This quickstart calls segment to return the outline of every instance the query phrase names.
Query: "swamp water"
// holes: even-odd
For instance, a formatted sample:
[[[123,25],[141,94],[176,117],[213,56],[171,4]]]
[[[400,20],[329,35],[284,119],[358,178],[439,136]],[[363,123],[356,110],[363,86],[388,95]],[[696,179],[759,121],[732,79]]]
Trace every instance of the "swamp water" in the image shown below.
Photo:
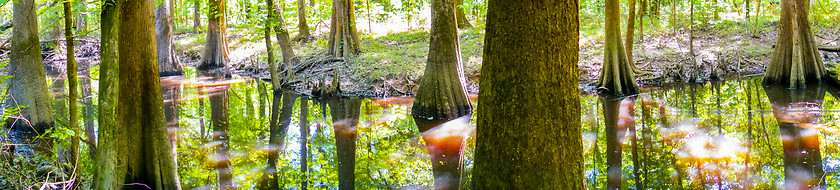
[[[581,96],[581,103],[585,176],[588,187],[595,189],[615,188],[626,189],[768,189],[806,189],[816,184],[829,189],[840,189],[840,125],[840,88],[812,86],[802,91],[760,86],[760,77],[741,80],[664,88],[627,98],[602,97],[589,95]],[[300,96],[289,92],[273,94],[268,83],[236,76],[232,79],[220,79],[209,77],[168,77],[162,79],[167,118],[177,154],[178,169],[183,189],[216,189],[220,186],[254,189],[264,174],[269,154],[279,154],[276,165],[280,188],[286,189],[337,189],[341,181],[352,181],[357,189],[430,189],[434,182],[431,159],[410,113],[411,97],[321,100]],[[272,101],[278,102],[278,122],[288,124],[279,146],[268,146]],[[469,188],[473,161],[474,138],[467,138],[464,146],[462,187]],[[475,117],[470,122],[464,121],[449,132],[468,136],[474,134]]]

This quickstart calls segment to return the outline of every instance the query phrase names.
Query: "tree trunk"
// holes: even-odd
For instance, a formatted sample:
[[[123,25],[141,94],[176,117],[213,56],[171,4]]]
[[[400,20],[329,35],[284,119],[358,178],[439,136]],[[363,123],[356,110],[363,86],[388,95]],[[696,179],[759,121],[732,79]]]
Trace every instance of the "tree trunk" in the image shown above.
[[[456,10],[455,15],[456,13],[457,27],[460,28],[471,28],[472,26],[469,21],[465,15],[465,12],[463,8],[463,0],[455,0],[455,8]]]
[[[194,7],[193,8],[193,33],[198,33],[200,28],[201,28],[200,12],[201,0],[193,0]]]
[[[629,64],[632,69],[635,69],[635,63],[633,57],[633,50],[635,33],[636,5],[636,0],[629,0],[629,9],[627,20],[626,38],[625,43],[626,46],[624,50]]]
[[[99,99],[99,113],[98,117],[99,123],[99,148],[97,155],[92,189],[121,189],[125,178],[126,168],[122,163],[118,163],[117,158],[126,153],[121,153],[126,142],[121,138],[126,134],[120,128],[118,123],[119,117],[117,110],[119,91],[118,34],[120,9],[117,5],[117,0],[107,0],[103,2],[100,22],[101,26],[100,57],[101,61],[100,66]]]
[[[97,138],[95,122],[95,111],[93,103],[92,84],[90,71],[91,65],[89,61],[82,61],[81,64],[82,72],[81,83],[83,103],[85,106],[83,113],[85,129],[86,143],[88,147],[88,155],[91,160],[95,160],[96,151],[97,147]]]
[[[309,29],[306,18],[306,7],[305,0],[299,0],[297,1],[298,23],[298,36],[294,38],[293,42],[294,41],[307,41],[311,38]]]
[[[607,93],[619,96],[627,95],[631,95],[639,93],[639,89],[636,83],[632,63],[630,62],[621,42],[620,23],[620,9],[619,0],[606,0],[606,13],[605,32],[606,42],[604,46],[604,59],[603,66],[601,70],[601,76],[598,83],[598,89],[603,93]]]
[[[79,125],[78,112],[78,95],[79,90],[77,76],[78,65],[75,59],[74,49],[75,49],[73,29],[74,21],[73,23],[72,5],[71,1],[63,1],[63,7],[65,28],[66,48],[67,57],[66,66],[66,74],[68,82],[68,99],[67,97],[69,108],[69,129],[73,130],[77,134],[81,134],[81,130]],[[81,135],[77,135],[73,137],[71,144],[71,157],[70,162],[74,168],[72,176],[78,176],[80,168],[78,167],[80,163],[80,141]]]
[[[826,70],[821,57],[817,49],[815,40],[808,19],[808,12],[810,5],[810,1],[806,0],[782,0],[781,16],[779,34],[767,70],[767,74],[763,82],[766,84],[787,84],[791,88],[801,88],[805,87],[806,83],[820,83],[827,75]]]
[[[160,4],[156,11],[156,18],[155,22],[156,28],[156,35],[159,70],[161,77],[168,76],[181,75],[185,74],[175,52],[173,36],[172,37],[173,29],[172,24],[171,5],[172,0],[163,0],[164,2]]]
[[[478,189],[584,189],[583,162],[577,63],[578,59],[578,3],[572,0],[550,1],[546,0],[524,1],[489,0],[488,5],[485,56],[480,87],[477,131],[472,187]]]
[[[753,1],[751,0],[745,0],[745,19],[748,23],[750,19],[750,10],[751,6],[750,5],[750,1]]]
[[[228,57],[225,26],[225,0],[209,0],[208,23],[205,47],[201,61],[197,69],[202,70],[208,70],[226,67],[227,56]]]
[[[333,122],[334,133],[336,141],[337,158],[338,166],[339,190],[350,190],[355,189],[355,167],[357,128],[359,121],[361,103],[361,99],[340,99],[336,98],[329,101],[329,105]]]
[[[45,70],[43,65],[38,30],[37,9],[34,0],[17,0],[13,2],[13,24],[10,60],[7,68],[8,74],[14,76],[9,81],[9,92],[10,96],[6,102],[6,109],[20,107],[25,108],[18,108],[21,118],[11,118],[6,119],[6,126],[17,130],[24,131],[42,133],[47,129],[52,127],[54,123],[52,112],[50,92],[47,89]]]
[[[466,93],[465,80],[461,58],[458,35],[454,14],[454,5],[451,0],[434,0],[432,3],[432,25],[430,32],[429,53],[424,73],[419,82],[420,86],[412,110],[413,116],[429,120],[436,119],[450,120],[471,113],[472,106]]]
[[[305,96],[300,98],[299,122],[300,134],[300,168],[301,178],[300,189],[304,190],[308,190],[309,179],[308,174],[309,170],[308,166],[309,156],[308,137],[309,139],[309,125],[308,121],[309,113],[309,99]]]
[[[104,44],[103,60],[113,61],[110,56],[117,57],[112,50],[117,50],[119,57],[119,104],[116,109],[116,119],[111,121],[114,95],[109,92],[115,88],[106,74],[115,74],[115,67],[105,67],[102,73],[103,77],[110,82],[104,82],[103,96],[105,100],[101,103],[107,106],[103,110],[104,122],[100,122],[103,126],[102,141],[103,147],[98,158],[97,170],[94,185],[96,189],[113,189],[122,188],[126,184],[144,184],[154,189],[180,189],[180,185],[165,120],[156,53],[155,36],[153,28],[154,8],[154,1],[148,0],[139,1],[121,1],[115,6],[119,6],[118,15],[107,3],[103,13]],[[120,29],[112,28],[116,17]],[[113,47],[116,38],[120,48]],[[115,124],[119,120],[119,129]],[[113,36],[117,30],[118,36]]]
[[[329,38],[330,40],[327,47],[328,55],[347,58],[357,55],[361,52],[359,36],[356,29],[354,1],[348,0],[333,0],[333,5],[332,9],[330,33]]]
[[[280,46],[282,56],[284,65],[282,65],[286,68],[291,68],[293,63],[298,61],[293,58],[296,56],[292,48],[290,38],[288,32],[285,27],[284,19],[282,17],[282,9],[275,6],[271,6],[275,9],[273,20],[273,25],[276,38]],[[289,69],[290,73],[287,73],[287,78],[292,76],[293,72]],[[273,0],[268,0],[270,4],[273,4]],[[281,1],[281,7],[283,5]]]
[[[83,34],[87,32],[87,14],[81,13],[88,10],[86,10],[87,4],[86,0],[79,0],[78,7],[79,7],[83,8],[79,10],[79,14],[76,15],[75,20],[75,29],[77,34]]]

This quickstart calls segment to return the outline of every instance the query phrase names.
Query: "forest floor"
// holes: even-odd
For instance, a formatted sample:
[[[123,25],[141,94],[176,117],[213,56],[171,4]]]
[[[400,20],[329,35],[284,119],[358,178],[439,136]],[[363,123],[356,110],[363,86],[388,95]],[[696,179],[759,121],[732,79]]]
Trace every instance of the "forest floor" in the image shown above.
[[[680,29],[676,35],[670,31],[657,34],[645,34],[642,42],[637,36],[634,51],[634,59],[638,69],[637,80],[643,88],[653,88],[683,82],[693,82],[702,83],[709,80],[737,78],[741,76],[762,74],[769,60],[776,37],[777,23],[765,23],[754,33],[738,28],[750,28],[746,24],[734,23],[703,27],[695,29],[694,40],[695,56],[690,55],[688,31]],[[299,92],[310,93],[320,80],[331,81],[336,73],[340,77],[342,90],[349,95],[368,96],[390,96],[413,95],[417,88],[419,79],[423,72],[428,51],[428,30],[423,28],[376,37],[362,37],[362,54],[350,60],[329,62],[307,66],[298,71],[295,79],[290,80],[289,87]],[[235,73],[268,79],[265,48],[261,36],[230,35],[230,65]],[[484,26],[460,30],[461,52],[468,84],[468,93],[477,93],[483,47]],[[586,92],[592,92],[600,74],[603,57],[603,35],[581,36],[579,69],[581,88]],[[181,34],[176,37],[178,49],[185,67],[198,65],[203,44],[203,34]],[[322,58],[327,42],[322,34],[313,41],[293,45],[299,60],[316,59]],[[814,28],[818,46],[840,46],[840,29],[834,27]],[[821,52],[828,66],[833,67],[840,59],[840,53]]]

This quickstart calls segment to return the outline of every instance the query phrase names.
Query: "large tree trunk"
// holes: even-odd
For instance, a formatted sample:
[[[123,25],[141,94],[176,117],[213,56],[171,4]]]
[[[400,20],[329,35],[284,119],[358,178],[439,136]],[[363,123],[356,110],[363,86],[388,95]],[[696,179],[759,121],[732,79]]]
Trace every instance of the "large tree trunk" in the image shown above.
[[[298,26],[298,36],[294,38],[293,42],[294,41],[307,41],[311,38],[309,29],[306,18],[306,5],[305,0],[299,0],[297,1]]]
[[[45,70],[43,65],[38,30],[37,9],[34,0],[17,0],[13,2],[13,27],[12,32],[10,61],[7,69],[9,75],[13,76],[9,81],[9,92],[10,96],[5,104],[7,109],[19,107],[19,112],[21,117],[11,117],[6,120],[6,126],[17,130],[24,131],[42,133],[47,129],[52,127],[54,123],[52,112],[50,92],[47,89]]]
[[[466,93],[465,80],[461,59],[454,2],[450,0],[433,0],[431,4],[432,8],[432,24],[430,34],[430,49],[424,74],[420,80],[420,86],[412,110],[412,114],[421,133],[425,133],[443,123],[471,113],[473,108]],[[460,158],[463,141],[466,137],[458,134],[455,138],[439,141],[424,137],[428,149],[431,155],[436,189],[458,189],[460,182],[461,165]]]
[[[119,26],[118,34],[119,74],[119,104],[116,109],[116,120],[103,122],[103,128],[102,139],[103,147],[100,152],[94,185],[96,189],[112,189],[123,188],[125,184],[144,184],[153,189],[181,189],[166,126],[157,62],[154,27],[154,0],[138,0],[136,1],[121,1],[116,5],[120,7],[118,17],[107,5],[103,17],[103,30],[107,30],[103,43],[113,43],[115,29],[104,25],[113,24],[113,18],[118,18]],[[105,94],[108,106],[112,106],[113,94]],[[112,53],[108,46],[103,57],[104,61]],[[102,74],[114,74],[114,70],[104,70]],[[110,116],[107,108],[102,115]],[[115,121],[119,121],[119,129],[116,129]],[[114,88],[108,84],[106,89]],[[116,69],[111,66],[106,69]]]
[[[117,0],[107,0],[103,2],[100,22],[101,26],[100,57],[99,106],[99,113],[98,117],[99,125],[99,149],[97,153],[93,183],[93,189],[117,189],[121,188],[125,178],[126,168],[116,161],[125,143],[121,138],[125,135],[124,131],[119,129],[117,110],[117,106],[119,95],[118,33],[120,9],[117,5]]]
[[[808,126],[817,124],[822,117],[820,112],[823,100],[828,88],[818,85],[814,85],[804,89],[791,90],[787,88],[778,86],[764,86],[765,93],[770,101],[773,108],[773,115],[778,120],[784,153],[785,189],[825,189],[824,172],[822,164],[822,157],[820,152],[819,131]]]
[[[465,12],[462,6],[463,6],[463,0],[455,0],[455,4],[456,13],[455,11],[457,23],[458,28],[471,28],[472,26],[466,16],[465,17]]]
[[[604,46],[604,60],[601,72],[601,76],[598,83],[598,89],[603,93],[608,93],[619,96],[626,95],[630,95],[639,93],[639,89],[636,83],[632,64],[629,60],[621,41],[620,24],[620,8],[619,0],[606,0],[606,12],[605,33],[606,42]]]
[[[810,0],[782,0],[781,4],[781,16],[779,33],[771,59],[767,69],[767,74],[763,82],[766,84],[787,84],[791,88],[803,88],[807,83],[820,82],[826,77],[827,73],[821,57],[817,49],[815,40],[808,19],[808,13],[810,5]]]
[[[350,0],[333,0],[332,14],[331,19],[330,35],[328,36],[330,40],[327,47],[328,55],[347,58],[361,53],[359,36],[356,27],[354,2]]]
[[[71,1],[63,1],[63,7],[65,28],[66,50],[67,55],[66,68],[66,74],[68,82],[68,99],[67,97],[69,108],[69,128],[75,132],[75,134],[81,134],[81,130],[79,125],[78,112],[78,96],[79,92],[77,76],[78,65],[75,59],[74,44],[72,5]],[[78,167],[80,163],[80,141],[81,135],[77,135],[73,137],[71,144],[71,157],[70,162],[74,168],[72,176],[78,176],[80,170]]]
[[[430,34],[429,53],[424,74],[420,80],[420,86],[412,110],[413,116],[429,120],[434,119],[450,120],[471,113],[472,107],[466,93],[465,80],[461,58],[458,35],[455,19],[454,8],[452,0],[434,0],[432,3],[432,24]]]
[[[355,189],[355,163],[356,143],[358,132],[357,128],[359,121],[361,103],[361,99],[342,99],[336,98],[329,101],[329,105],[333,122],[334,133],[336,141],[336,154],[338,165],[339,190],[350,190]]]
[[[580,120],[580,104],[578,84],[578,3],[573,0],[545,0],[523,1],[489,0],[488,6],[485,56],[480,87],[477,132],[472,187],[478,189],[584,189],[582,142]]]
[[[209,0],[208,17],[209,18],[207,30],[205,47],[201,61],[198,67],[199,70],[207,70],[221,68],[225,67],[228,56],[225,25],[225,0]]]
[[[173,31],[172,22],[172,15],[170,15],[171,5],[172,0],[163,0],[164,2],[160,4],[156,11],[156,19],[155,23],[156,27],[158,62],[161,77],[166,76],[183,75],[184,72],[175,52],[173,36],[172,35]]]

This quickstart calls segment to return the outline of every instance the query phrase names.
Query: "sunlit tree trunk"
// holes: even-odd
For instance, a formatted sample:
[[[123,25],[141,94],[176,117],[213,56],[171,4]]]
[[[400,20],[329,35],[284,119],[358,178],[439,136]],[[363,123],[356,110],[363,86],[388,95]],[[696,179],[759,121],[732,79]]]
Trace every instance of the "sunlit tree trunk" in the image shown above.
[[[156,39],[158,47],[157,50],[158,56],[159,72],[161,76],[183,75],[184,72],[175,52],[173,36],[172,18],[171,11],[172,7],[171,2],[175,0],[164,0],[159,5],[156,11],[155,26],[156,24]]]
[[[607,93],[615,95],[630,95],[639,93],[639,89],[635,80],[635,76],[632,65],[633,63],[628,60],[628,57],[621,41],[620,22],[620,7],[619,0],[606,0],[606,11],[605,34],[606,42],[604,45],[604,60],[601,72],[601,76],[598,83],[598,89],[603,93]]]
[[[34,0],[16,0],[12,3],[13,11],[11,49],[10,59],[7,68],[8,74],[13,78],[7,79],[9,96],[5,104],[7,109],[15,109],[20,106],[19,111],[20,117],[10,117],[6,119],[6,127],[11,126],[11,128],[23,131],[34,131],[41,133],[54,125],[54,121],[52,113],[51,98],[50,93],[47,89],[45,70],[43,65],[38,30],[37,9]]]
[[[472,26],[469,21],[465,15],[465,10],[464,12],[463,6],[464,0],[455,0],[455,4],[457,25],[458,28],[471,28]]]
[[[771,55],[771,59],[767,69],[767,74],[763,82],[766,84],[787,84],[791,88],[801,88],[805,87],[806,83],[820,82],[828,76],[820,54],[817,49],[815,41],[808,18],[808,13],[810,5],[810,0],[781,0],[781,16],[779,33],[773,53]]]
[[[298,36],[293,39],[296,39],[292,41],[308,41],[310,37],[311,38],[309,29],[306,18],[306,5],[305,0],[297,0],[297,4],[298,26]]]
[[[472,189],[584,189],[583,158],[580,118],[580,104],[578,84],[578,3],[572,0],[545,0],[523,1],[489,0],[484,55],[480,85],[476,145]]]
[[[117,162],[117,158],[119,158],[122,146],[126,143],[122,137],[125,133],[119,129],[118,121],[119,117],[117,110],[119,91],[118,35],[120,8],[117,4],[117,0],[104,0],[100,19],[101,31],[100,54],[99,109],[98,122],[99,120],[99,148],[97,155],[92,189],[121,189],[126,175],[118,175],[126,173],[126,168]]]
[[[199,70],[207,70],[225,67],[228,55],[228,51],[226,36],[225,12],[226,8],[225,3],[226,0],[209,0],[208,9],[208,18],[209,18],[206,37],[206,41],[203,54],[202,59],[198,67]]]
[[[284,2],[281,1],[279,7],[273,4],[273,0],[268,0],[268,4],[274,9],[274,14],[272,20],[272,24],[276,38],[280,46],[282,58],[283,58],[283,67],[288,68],[292,67],[293,62],[298,62],[295,59],[295,54],[292,48],[290,39],[288,31],[286,30],[281,7],[284,6]],[[289,77],[294,73],[288,72],[286,77]]]
[[[134,1],[121,1],[115,5],[120,9],[114,12],[111,2],[106,4],[103,16],[103,63],[108,66],[101,72],[106,81],[102,93],[105,100],[99,103],[104,106],[101,120],[102,128],[101,141],[103,145],[98,158],[94,182],[94,189],[121,189],[127,184],[144,184],[153,189],[181,189],[166,126],[157,62],[154,27],[154,0],[136,0]],[[119,84],[118,106],[114,112],[115,94],[115,83]],[[104,75],[118,73],[119,83]],[[113,61],[117,54],[119,66],[104,61]],[[115,113],[115,119],[108,113]],[[113,28],[116,23],[119,29]],[[119,48],[113,46],[118,43]],[[114,70],[118,67],[119,71]]]
[[[361,99],[342,99],[336,98],[329,101],[329,105],[333,122],[334,133],[336,141],[336,155],[338,174],[339,190],[348,190],[355,189],[355,174],[356,142],[358,133],[357,129],[359,122],[361,103]]]
[[[344,58],[355,56],[361,52],[361,46],[358,33],[356,27],[354,2],[350,0],[333,0],[333,5],[332,9],[330,33],[329,38],[329,42],[327,47],[328,55],[339,57],[346,57]]]

